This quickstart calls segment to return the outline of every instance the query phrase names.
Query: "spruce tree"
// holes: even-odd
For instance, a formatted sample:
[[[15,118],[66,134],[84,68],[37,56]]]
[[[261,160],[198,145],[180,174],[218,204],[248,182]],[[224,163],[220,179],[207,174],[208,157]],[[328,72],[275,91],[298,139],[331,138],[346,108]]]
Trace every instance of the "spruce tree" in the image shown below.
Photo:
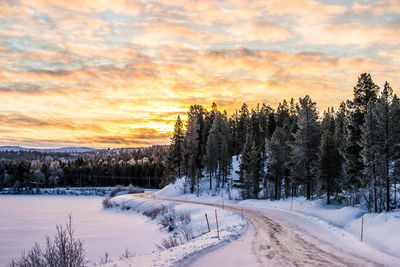
[[[390,121],[389,119],[391,132],[390,139],[391,137],[390,144],[390,157],[392,164],[392,176],[394,187],[394,202],[397,203],[396,195],[397,191],[396,185],[400,182],[400,99],[395,94],[391,103],[390,112]]]
[[[347,190],[352,194],[353,204],[359,203],[359,193],[358,188],[361,188],[362,182],[363,170],[364,168],[361,156],[361,151],[362,149],[360,145],[361,137],[361,127],[364,123],[364,115],[367,110],[367,106],[370,101],[375,102],[379,88],[372,80],[370,74],[362,73],[358,79],[358,83],[354,88],[354,93],[353,100],[348,102],[347,104],[350,110],[347,122],[347,128],[345,142],[342,154],[344,159],[343,167],[346,179],[345,188]]]
[[[288,167],[287,163],[290,159],[290,148],[288,144],[289,139],[291,134],[286,127],[282,128],[278,126],[275,131],[270,140],[268,140],[266,145],[267,155],[266,159],[267,165],[267,177],[274,182],[274,199],[276,200],[280,199],[281,195],[281,191],[282,179],[285,178],[288,173],[287,169]],[[285,180],[285,184],[286,182],[289,180]],[[266,187],[266,184],[263,185]]]
[[[359,144],[362,148],[361,155],[363,162],[364,167],[363,174],[364,179],[360,179],[359,189],[364,188],[370,188],[369,197],[365,196],[368,206],[369,211],[373,202],[374,205],[374,211],[377,212],[378,210],[378,202],[377,191],[378,181],[377,172],[378,164],[377,166],[378,159],[376,151],[376,145],[378,134],[376,125],[377,123],[375,115],[374,117],[375,109],[375,103],[372,101],[369,102],[365,116],[365,121],[361,128],[361,139]]]
[[[173,136],[171,137],[171,141],[166,159],[166,167],[167,167],[164,171],[163,178],[162,176],[161,187],[175,181],[176,177],[181,178],[182,173],[184,164],[184,141],[185,135],[183,127],[183,123],[178,115],[177,119],[175,123]]]
[[[203,117],[204,113],[203,107],[199,105],[192,105],[188,113],[187,130],[184,143],[184,152],[185,162],[187,177],[190,182],[190,192],[194,194],[195,187],[199,179],[198,175],[200,170],[200,175],[202,169],[203,149],[202,138],[204,123]]]
[[[300,107],[298,121],[297,125],[298,129],[294,136],[295,138],[294,144],[292,144],[292,158],[293,162],[291,174],[295,181],[303,183],[306,189],[306,198],[311,200],[311,191],[314,181],[312,170],[313,165],[316,163],[319,141],[319,126],[317,121],[318,117],[318,114],[316,110],[316,104],[308,95],[299,99]]]
[[[239,154],[243,149],[243,147],[246,141],[246,136],[248,132],[249,123],[250,115],[247,104],[245,103],[244,103],[241,108],[238,115],[237,130],[238,145],[237,143]]]
[[[260,191],[260,184],[262,177],[263,172],[263,168],[262,151],[257,145],[255,141],[253,136],[249,134],[246,139],[246,142],[243,149],[242,154],[239,175],[239,180],[243,199],[253,198],[257,198]]]
[[[212,189],[212,178],[213,174],[215,175],[218,164],[219,155],[220,151],[221,137],[221,124],[220,115],[217,113],[214,118],[212,126],[208,135],[208,137],[206,147],[206,153],[204,157],[205,167],[206,165],[207,170],[209,173],[209,181],[210,189]]]
[[[386,186],[386,211],[390,211],[390,178],[389,174],[390,154],[390,147],[394,147],[391,142],[392,129],[390,127],[390,113],[391,102],[393,97],[393,91],[388,82],[386,82],[380,96],[376,102],[376,107],[374,115],[376,117],[377,127],[377,141],[376,148],[379,155],[380,165],[380,174],[384,181]]]
[[[326,193],[327,204],[330,204],[330,199],[331,193],[338,190],[337,184],[336,182],[339,177],[341,164],[339,151],[335,137],[335,121],[333,108],[325,112],[322,122],[321,128],[322,135],[318,154],[318,158],[317,171],[318,177],[321,182]]]

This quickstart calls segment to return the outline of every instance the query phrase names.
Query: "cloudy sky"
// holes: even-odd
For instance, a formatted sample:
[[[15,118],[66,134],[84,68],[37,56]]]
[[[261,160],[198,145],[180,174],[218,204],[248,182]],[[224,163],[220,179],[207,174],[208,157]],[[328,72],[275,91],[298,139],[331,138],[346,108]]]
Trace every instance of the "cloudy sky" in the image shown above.
[[[360,72],[370,72],[375,82],[381,86],[387,79],[398,94],[400,85],[400,0],[369,1],[365,0],[261,0],[194,1],[184,0],[73,0],[64,1],[40,0],[1,0],[0,7],[0,145],[20,145],[32,147],[51,147],[85,145],[95,147],[125,147],[167,143],[177,114],[184,114],[189,106],[195,103],[210,105],[213,101],[231,113],[245,101],[251,106],[261,101],[274,106],[284,98],[299,97],[309,94],[318,104],[320,111],[350,97]]]

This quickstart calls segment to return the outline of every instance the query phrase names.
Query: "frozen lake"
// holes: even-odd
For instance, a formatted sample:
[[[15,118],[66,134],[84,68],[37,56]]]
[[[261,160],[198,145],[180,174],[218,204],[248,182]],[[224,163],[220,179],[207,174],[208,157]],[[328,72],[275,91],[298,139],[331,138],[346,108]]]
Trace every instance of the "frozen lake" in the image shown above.
[[[84,240],[84,247],[86,251],[86,258],[92,262],[98,262],[105,252],[109,253],[112,259],[120,258],[126,248],[137,255],[150,252],[156,249],[155,243],[159,244],[162,238],[166,237],[167,233],[160,233],[158,225],[133,212],[117,212],[113,210],[104,210],[101,205],[102,197],[80,196],[13,195],[7,196],[2,195],[0,199],[0,266],[4,266],[13,258],[21,255],[22,250],[29,250],[35,241],[39,242],[44,249],[45,237],[54,235],[56,231],[56,224],[65,224],[68,219],[68,214],[72,213],[75,232],[75,237]]]

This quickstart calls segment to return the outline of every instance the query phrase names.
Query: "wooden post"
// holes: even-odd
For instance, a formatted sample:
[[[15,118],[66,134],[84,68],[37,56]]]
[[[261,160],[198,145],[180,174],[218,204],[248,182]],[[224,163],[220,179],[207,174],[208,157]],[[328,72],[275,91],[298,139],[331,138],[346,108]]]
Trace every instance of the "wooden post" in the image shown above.
[[[218,236],[218,240],[220,240],[219,230],[218,221],[217,215],[217,211],[215,210],[216,221],[217,231]]]
[[[243,207],[241,210],[241,216],[243,222]]]
[[[206,213],[205,212],[205,216],[208,228],[208,232],[210,232],[210,228],[208,218]]]
[[[364,219],[364,215],[362,215],[362,219],[361,232],[361,243],[363,240],[363,227]]]

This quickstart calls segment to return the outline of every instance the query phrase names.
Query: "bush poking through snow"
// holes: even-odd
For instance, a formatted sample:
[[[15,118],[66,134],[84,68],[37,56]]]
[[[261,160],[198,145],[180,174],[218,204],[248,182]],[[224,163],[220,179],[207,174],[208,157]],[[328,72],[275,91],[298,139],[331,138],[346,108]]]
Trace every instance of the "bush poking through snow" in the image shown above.
[[[105,253],[104,257],[100,257],[100,260],[99,265],[103,265],[108,263],[111,262],[111,258],[108,252],[105,252]]]
[[[110,199],[111,198],[107,197],[105,198],[104,198],[102,202],[103,208],[110,208],[114,206],[114,205]]]
[[[191,217],[190,212],[183,212],[185,213],[181,213],[178,218],[178,220],[184,224],[186,224],[186,225],[190,223],[191,221]]]
[[[52,240],[47,236],[46,249],[42,251],[38,243],[35,243],[31,250],[27,254],[23,253],[19,259],[14,259],[9,263],[8,267],[37,267],[60,266],[66,266],[83,267],[88,263],[85,259],[85,252],[82,241],[74,238],[74,231],[72,225],[72,216],[69,214],[69,220],[64,229],[62,225],[56,225],[57,232]]]
[[[120,186],[117,186],[115,187],[110,191],[109,196],[111,198],[115,197],[117,193],[124,191],[126,191],[126,189]]]
[[[135,255],[130,253],[127,247],[124,252],[121,256],[120,259],[123,260],[121,259],[126,259],[132,257],[136,256]]]
[[[168,213],[168,207],[161,205],[161,206],[144,211],[143,214],[144,215],[151,218],[153,221],[159,214],[164,215],[167,211]]]
[[[128,194],[131,194],[144,193],[144,189],[138,187],[134,187],[131,183],[128,187]]]
[[[181,235],[184,239],[185,242],[187,242],[194,238],[193,230],[190,224],[182,224],[179,229],[179,231]]]
[[[182,244],[181,240],[176,238],[174,238],[170,236],[171,237],[162,240],[161,245],[156,245],[159,250],[163,250],[178,246]]]

